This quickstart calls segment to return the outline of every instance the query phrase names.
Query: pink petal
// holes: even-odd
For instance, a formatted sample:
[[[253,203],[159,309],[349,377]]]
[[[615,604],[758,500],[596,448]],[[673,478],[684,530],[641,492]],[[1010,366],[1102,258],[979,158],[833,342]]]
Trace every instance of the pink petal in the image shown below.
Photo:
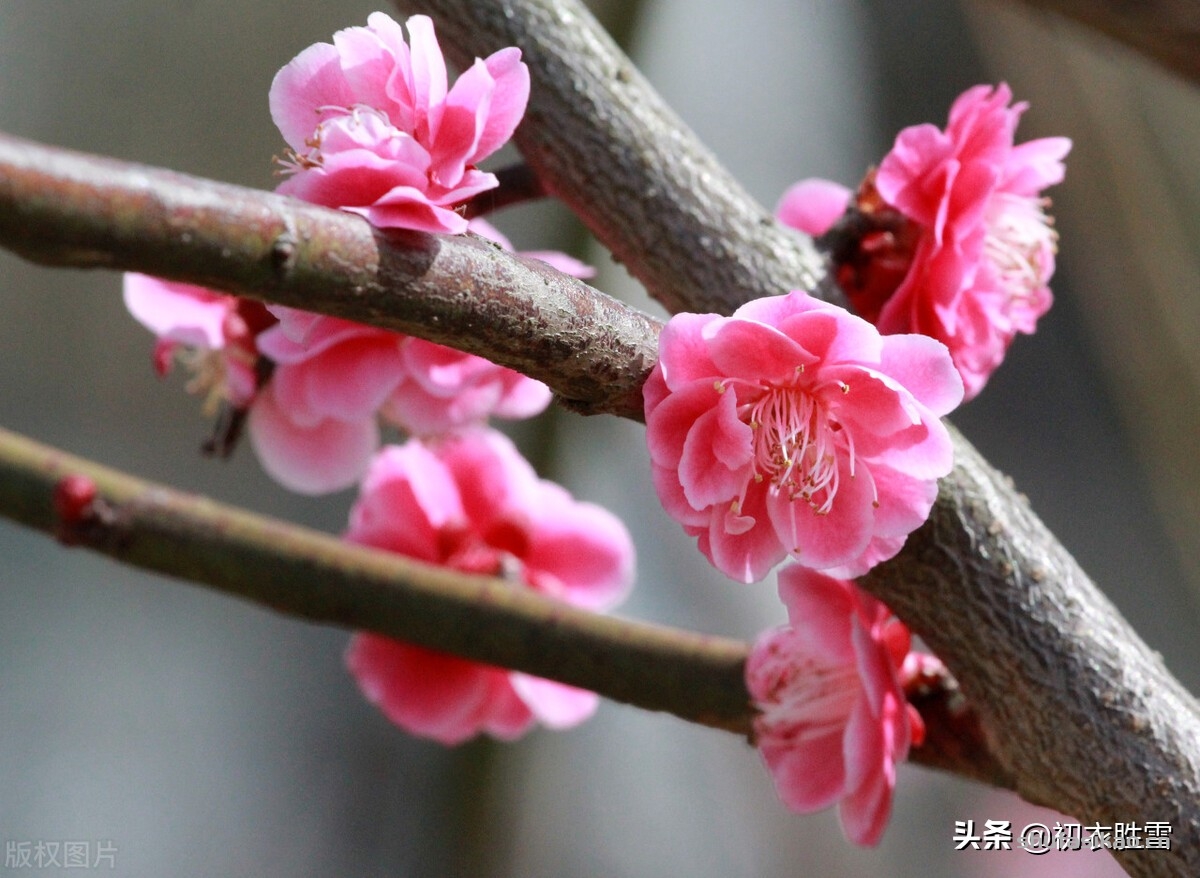
[[[830,365],[841,363],[861,363],[872,365],[877,362],[882,348],[879,331],[868,322],[845,311],[838,313],[828,310],[810,310],[787,317],[779,323],[780,330],[800,344],[817,358]]]
[[[782,196],[775,209],[775,215],[784,224],[813,236],[824,235],[845,212],[852,195],[851,190],[835,182],[816,178],[808,178],[793,184]]]
[[[779,596],[787,609],[789,621],[797,632],[803,632],[812,652],[832,662],[848,664],[856,660],[852,637],[852,619],[857,608],[855,588],[844,579],[834,578],[797,564],[787,564],[780,571],[778,577]]]
[[[930,191],[925,182],[935,177],[935,170],[949,160],[953,153],[953,144],[945,134],[932,124],[923,124],[904,129],[897,137],[893,147],[880,164],[875,180],[876,188],[885,201],[901,210],[904,214],[924,226],[931,227],[935,226],[941,201],[940,192]]]
[[[701,540],[700,548],[718,570],[738,582],[749,583],[761,580],[786,556],[786,549],[781,544],[773,528],[769,526],[769,519],[765,503],[766,489],[752,485],[747,491],[740,512],[741,517],[751,519],[757,525],[732,533],[726,522],[726,509],[713,509],[705,538]]]
[[[335,47],[327,43],[317,43],[304,50],[278,72],[274,78],[269,93],[270,115],[289,146],[301,154],[308,151],[306,140],[312,136],[318,125],[328,114],[327,107],[345,108],[353,106],[357,101],[342,72],[339,53]]]
[[[302,363],[278,366],[272,378],[277,387],[276,402],[290,412],[293,420],[307,421],[313,418],[331,418],[347,422],[372,418],[392,393],[403,376],[402,365],[397,344],[398,337],[375,336],[336,345]]]
[[[478,140],[472,162],[481,161],[505,144],[512,136],[523,116],[527,106],[530,88],[530,78],[528,68],[522,63],[520,50],[514,47],[508,47],[493,53],[484,62],[495,84],[492,92],[488,114]]]
[[[438,466],[452,473],[456,484],[463,486],[462,497],[463,508],[469,520],[478,526],[483,527],[512,508],[523,508],[536,502],[539,480],[533,468],[508,437],[491,428],[477,428],[448,437],[436,443]]]
[[[800,813],[812,813],[828,807],[838,801],[845,789],[845,776],[842,752],[842,731],[839,729],[829,734],[804,740],[803,745],[774,753],[764,744],[762,749],[780,798],[788,807]]]
[[[540,723],[551,729],[560,730],[575,726],[590,718],[598,706],[599,698],[595,693],[547,680],[513,672],[510,677],[512,688]]]
[[[264,470],[286,488],[303,494],[318,494],[331,492],[350,486],[362,475],[379,440],[378,427],[373,417],[349,423],[328,419],[312,426],[299,426],[277,407],[269,384],[256,400],[249,418],[249,437]]]
[[[677,392],[668,394],[659,405],[647,412],[647,444],[652,462],[663,466],[678,467],[683,456],[685,443],[694,424],[706,412],[722,403],[725,396],[710,384],[698,381],[681,387]],[[660,373],[657,366],[652,373],[652,379]]]
[[[436,38],[432,21],[428,16],[414,15],[407,20],[412,71],[414,119],[413,133],[425,143],[433,143],[437,139],[442,107],[447,91],[447,74],[444,59]]]
[[[439,185],[450,187],[456,185],[477,152],[479,140],[489,112],[491,97],[495,84],[482,60],[476,59],[473,65],[460,75],[446,98],[436,141],[430,145],[433,165],[433,178]]]
[[[731,317],[735,319],[754,321],[778,328],[791,318],[810,311],[828,311],[835,310],[842,314],[847,313],[842,309],[810,296],[805,291],[797,290],[778,296],[768,296],[745,303],[737,309]]]
[[[962,401],[962,380],[954,366],[945,345],[929,337],[918,335],[893,335],[884,337],[880,371],[896,380],[935,416],[944,416],[956,408]]]
[[[722,319],[716,314],[695,314],[681,313],[673,317],[661,332],[659,342],[659,362],[655,370],[660,372],[668,387],[677,392],[692,382],[723,376],[712,362],[708,350],[708,344],[704,331],[707,326]]]
[[[937,483],[928,478],[908,475],[886,466],[875,466],[872,471],[879,495],[879,506],[875,509],[874,528],[876,535],[886,537],[904,537],[920,526],[928,517],[938,494]]]
[[[125,273],[123,281],[124,303],[132,316],[162,339],[208,350],[221,350],[225,345],[225,321],[237,302],[233,296],[199,287],[134,273]]]
[[[392,722],[409,732],[448,745],[458,744],[474,736],[481,730],[480,713],[484,713],[497,676],[504,677],[503,671],[433,651],[370,634],[361,633],[354,636],[346,653],[346,663],[368,700],[377,705]]]
[[[869,471],[865,467],[859,468],[855,476],[850,478],[847,462],[839,459],[840,485],[828,514],[818,514],[803,499],[789,500],[784,493],[768,492],[766,507],[779,541],[792,557],[804,565],[818,570],[847,563],[861,554],[871,540],[873,521],[874,484]]]
[[[573,605],[597,611],[610,609],[624,598],[632,585],[634,568],[634,548],[624,524],[608,511],[596,505],[574,500],[560,487],[543,481],[539,495],[540,502],[535,501],[529,549],[524,561],[530,570],[551,575],[562,585],[562,598]]]
[[[1061,182],[1065,175],[1065,168],[1062,161],[1073,146],[1071,140],[1065,137],[1050,137],[1030,141],[1014,146],[1009,157],[1000,187],[1004,191],[1019,195],[1036,196],[1042,189]]]
[[[385,112],[396,127],[411,131],[411,123],[396,112],[397,105],[389,92],[388,84],[395,68],[407,62],[407,51],[400,26],[384,13],[373,13],[368,19],[368,27],[350,27],[337,32],[333,38],[345,82],[353,97],[353,101],[340,104],[346,107],[362,105]]]
[[[727,504],[740,495],[752,474],[751,463],[753,459],[752,430],[737,418],[735,394],[727,392],[716,407],[706,412],[692,425],[684,442],[679,467],[679,478],[689,502],[697,510],[716,504]]]
[[[565,253],[557,251],[530,250],[532,251],[521,251],[521,256],[538,260],[565,274],[581,279],[587,279],[596,275],[596,269],[592,266]]]
[[[786,385],[795,379],[801,367],[812,365],[818,359],[794,340],[775,327],[741,319],[731,318],[707,327],[705,333],[712,362],[723,375],[763,384]]]
[[[414,444],[386,447],[375,456],[362,482],[359,496],[351,510],[349,524],[345,537],[348,541],[385,550],[430,563],[441,563],[443,559],[437,533],[442,527],[464,520],[457,486],[444,467],[424,448]],[[397,522],[404,522],[404,527],[397,527]]]

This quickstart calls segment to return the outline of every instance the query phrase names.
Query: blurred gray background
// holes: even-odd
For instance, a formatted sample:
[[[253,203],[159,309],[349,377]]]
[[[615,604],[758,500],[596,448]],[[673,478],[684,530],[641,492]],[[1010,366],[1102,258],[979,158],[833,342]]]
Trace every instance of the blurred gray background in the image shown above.
[[[306,625],[189,586],[143,575],[0,521],[0,842],[112,840],[119,875],[611,876],[983,875],[1002,855],[953,852],[954,820],[999,818],[1009,805],[980,788],[914,768],[903,769],[893,823],[878,850],[853,850],[842,839],[832,813],[800,818],[780,808],[754,752],[734,737],[607,703],[591,723],[566,733],[535,732],[514,746],[477,742],[451,751],[406,737],[365,704],[340,664],[345,632]],[[853,185],[905,124],[944,121],[951,100],[970,84],[1004,79],[1030,104],[1019,139],[1063,133],[1075,139],[1066,183],[1052,191],[1062,242],[1054,308],[1035,337],[1020,339],[985,393],[953,418],[995,464],[1012,475],[1050,525],[1190,689],[1200,686],[1197,417],[1200,391],[1200,177],[1191,158],[1200,135],[1198,92],[1103,39],[1001,0],[761,0],[608,2],[596,8],[683,117],[766,205],[800,176],[821,175]],[[267,89],[276,70],[307,45],[364,20],[379,3],[300,0],[0,0],[0,130],[48,142],[269,189],[273,156],[283,145],[267,113]],[[209,427],[178,376],[161,383],[150,369],[151,336],[124,313],[118,275],[43,270],[0,253],[0,425],[145,476],[336,532],[343,528],[350,495],[313,500],[290,496],[263,476],[246,447],[228,464],[204,459],[196,452]],[[517,432],[545,474],[624,516],[639,543],[639,588],[622,613],[742,638],[782,620],[772,583],[739,588],[716,577],[651,496],[640,427],[555,413]],[[558,207],[524,207],[494,218],[523,247],[582,246]],[[650,308],[640,290],[594,246],[579,252],[603,268],[597,286]],[[1038,861],[1017,853],[998,874],[1021,875]],[[1099,875],[1095,854],[1069,864]]]

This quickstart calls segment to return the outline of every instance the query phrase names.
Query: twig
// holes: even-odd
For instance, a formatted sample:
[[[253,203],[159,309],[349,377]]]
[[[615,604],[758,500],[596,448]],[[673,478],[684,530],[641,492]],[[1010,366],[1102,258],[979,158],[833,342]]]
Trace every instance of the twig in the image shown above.
[[[547,383],[569,407],[584,413],[611,413],[635,419],[642,418],[641,385],[656,359],[660,322],[538,261],[511,256],[483,238],[412,233],[382,234],[361,218],[268,193],[153,168],[63,150],[0,134],[0,244],[28,259],[48,265],[134,270],[350,319],[416,335],[487,357]]]

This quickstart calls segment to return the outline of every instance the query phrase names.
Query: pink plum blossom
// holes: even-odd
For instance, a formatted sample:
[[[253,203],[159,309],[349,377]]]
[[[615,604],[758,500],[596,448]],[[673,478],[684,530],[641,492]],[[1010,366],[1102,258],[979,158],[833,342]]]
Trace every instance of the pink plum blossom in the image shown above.
[[[876,172],[870,173],[849,205],[876,227],[862,235],[856,252],[839,266],[837,278],[858,312],[886,333],[921,333],[945,342],[964,381],[967,400],[975,396],[1002,361],[1016,333],[1032,333],[1053,300],[1047,285],[1054,271],[1057,237],[1040,190],[1062,181],[1070,140],[1057,136],[1014,145],[1015,128],[1027,105],[1012,104],[1008,86],[970,88],[954,102],[945,131],[927,123],[904,129]],[[833,189],[821,189],[811,180],[787,192],[778,209],[780,219],[811,234],[825,234],[838,217]]]
[[[544,411],[552,396],[546,385],[479,357],[417,338],[332,317],[313,315],[276,306],[272,310],[282,318],[280,324],[259,337],[259,349],[276,364],[272,379],[250,416],[250,437],[265,468],[286,487],[304,493],[321,493],[349,486],[362,475],[379,442],[379,415],[415,436],[438,435],[480,423],[493,415],[505,418],[527,418]]]
[[[383,449],[372,462],[351,515],[347,539],[426,562],[468,572],[504,577],[512,584],[590,610],[609,609],[625,595],[632,577],[634,548],[622,523],[600,507],[574,500],[561,486],[539,479],[509,440],[494,431],[480,428],[426,444],[418,440]],[[365,694],[394,722],[409,732],[453,745],[482,732],[507,740],[519,737],[537,722],[552,728],[564,728],[582,722],[596,709],[595,694],[517,672],[473,662],[373,634],[358,633],[348,649],[347,664]]]
[[[835,579],[792,564],[779,574],[779,593],[788,610],[789,624],[765,633],[755,642],[746,665],[746,683],[757,711],[754,727],[757,746],[784,804],[800,813],[812,813],[837,803],[845,837],[860,845],[875,845],[881,838],[890,816],[897,764],[906,759],[910,746],[922,743],[925,724],[905,696],[898,673],[910,646],[909,631],[883,604],[864,593],[850,581]]]
[[[166,375],[175,359],[181,359],[194,373],[188,389],[206,396],[206,408],[211,409],[223,401],[237,408],[246,408],[252,403],[258,390],[256,336],[276,320],[260,303],[190,285],[128,272],[124,277],[124,301],[131,314],[158,337],[154,355],[155,369],[161,375]]]
[[[491,417],[522,420],[543,412],[553,397],[547,385],[480,357],[411,336],[286,307],[271,306],[280,323],[258,339],[261,352],[276,363],[273,377],[250,416],[250,437],[266,470],[283,485],[303,493],[322,493],[347,487],[361,477],[379,442],[378,416],[414,436],[435,436],[475,425]],[[555,251],[524,252],[574,276],[589,276],[593,268]],[[482,219],[473,219],[469,229],[511,251],[511,242]]]
[[[408,41],[400,25],[381,11],[369,15],[367,27],[351,27],[334,34],[333,43],[317,43],[306,49],[277,73],[270,91],[271,115],[291,150],[284,169],[291,174],[278,190],[310,202],[358,213],[378,227],[461,234],[468,223],[455,209],[480,193],[498,185],[497,177],[474,166],[509,140],[527,107],[530,77],[517,48],[505,48],[474,64],[449,87],[446,66],[429,17],[418,15],[407,19]]]
[[[660,358],[644,388],[647,436],[655,485],[666,510],[698,539],[700,549],[719,570],[743,583],[760,579],[789,554],[804,566],[841,576],[857,576],[899,551],[909,533],[926,520],[937,492],[936,480],[951,470],[952,444],[940,417],[960,403],[963,386],[943,344],[919,335],[883,336],[868,322],[799,291],[749,302],[730,316],[678,314],[669,321],[660,338]]]

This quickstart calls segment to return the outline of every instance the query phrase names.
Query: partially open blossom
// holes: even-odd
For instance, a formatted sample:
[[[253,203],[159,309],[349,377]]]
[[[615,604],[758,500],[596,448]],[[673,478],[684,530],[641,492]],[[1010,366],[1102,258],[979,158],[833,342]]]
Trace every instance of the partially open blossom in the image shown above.
[[[898,552],[908,534],[926,520],[937,491],[936,480],[949,472],[953,460],[950,438],[939,418],[961,402],[962,384],[942,343],[917,335],[882,336],[866,321],[800,292],[749,302],[730,316],[679,314],[671,319],[660,336],[660,359],[644,387],[648,443],[656,488],[666,510],[698,539],[700,549],[720,571],[741,582],[757,581],[788,554],[804,566],[853,577]]]
[[[849,581],[832,578],[792,564],[779,573],[779,593],[788,610],[789,624],[763,634],[754,645],[746,664],[746,683],[758,713],[754,722],[756,743],[783,802],[798,813],[811,813],[837,804],[844,833],[854,843],[873,846],[881,839],[890,815],[897,765],[906,758],[911,745],[920,745],[925,727],[917,711],[907,703],[898,673],[910,646],[910,633],[884,606]]]
[[[849,202],[873,227],[859,239],[857,252],[844,256],[837,278],[859,312],[886,333],[918,332],[945,342],[965,383],[967,399],[976,395],[999,365],[1017,332],[1032,333],[1053,299],[1047,285],[1054,271],[1057,237],[1040,191],[1064,179],[1063,160],[1071,145],[1067,138],[1045,138],[1014,145],[1015,129],[1026,104],[1011,105],[1011,91],[1005,85],[972,87],[954,102],[945,131],[927,123],[902,130],[892,149]],[[836,218],[829,193],[819,191],[811,185],[788,191],[778,209],[780,218],[811,234],[823,234]]]
[[[194,373],[187,390],[204,395],[207,409],[213,409],[223,401],[241,409],[249,406],[257,393],[256,360],[256,336],[276,321],[260,303],[198,287],[134,273],[124,275],[124,301],[131,314],[158,337],[153,360],[160,375],[166,374],[175,360],[180,360]]]
[[[553,397],[547,385],[480,357],[421,339],[344,320],[280,306],[270,307],[280,322],[258,339],[261,352],[276,364],[273,377],[250,416],[250,437],[266,470],[285,486],[302,493],[321,493],[349,486],[362,475],[379,442],[378,416],[408,433],[426,438],[480,424],[488,418],[525,419],[543,412]],[[593,269],[565,254],[549,251],[523,253],[576,276],[587,276]],[[482,219],[473,219],[469,229],[511,250],[511,242]]]
[[[515,588],[526,588],[592,611],[610,608],[624,596],[632,578],[633,554],[631,539],[621,522],[602,508],[574,500],[561,486],[539,479],[508,439],[492,430],[478,429],[426,444],[417,440],[383,449],[372,463],[351,516],[347,539],[427,562],[469,572],[505,577]],[[366,695],[395,723],[412,733],[453,745],[482,732],[512,740],[539,722],[554,729],[579,724],[595,710],[595,694],[524,674],[476,663],[372,634],[356,634],[347,653],[348,666]]]
[[[381,11],[369,15],[367,27],[351,27],[334,34],[333,43],[317,43],[302,52],[276,75],[270,91],[271,115],[292,150],[284,168],[292,174],[278,190],[310,202],[362,214],[376,227],[454,233],[466,231],[467,221],[455,208],[498,184],[497,177],[474,166],[501,147],[511,136],[524,113],[529,91],[529,75],[517,48],[505,48],[475,63],[450,86],[444,60],[430,18],[418,15],[407,19],[408,42],[400,25]]]
[[[421,339],[344,320],[274,307],[283,320],[259,339],[260,350],[276,364],[272,379],[251,414],[250,435],[261,460],[272,476],[291,489],[306,493],[320,493],[348,486],[361,476],[378,445],[379,415],[411,434],[430,437],[477,424],[493,415],[505,418],[527,418],[542,412],[552,397],[546,385],[484,359]],[[304,327],[302,335],[293,334],[296,326]]]

